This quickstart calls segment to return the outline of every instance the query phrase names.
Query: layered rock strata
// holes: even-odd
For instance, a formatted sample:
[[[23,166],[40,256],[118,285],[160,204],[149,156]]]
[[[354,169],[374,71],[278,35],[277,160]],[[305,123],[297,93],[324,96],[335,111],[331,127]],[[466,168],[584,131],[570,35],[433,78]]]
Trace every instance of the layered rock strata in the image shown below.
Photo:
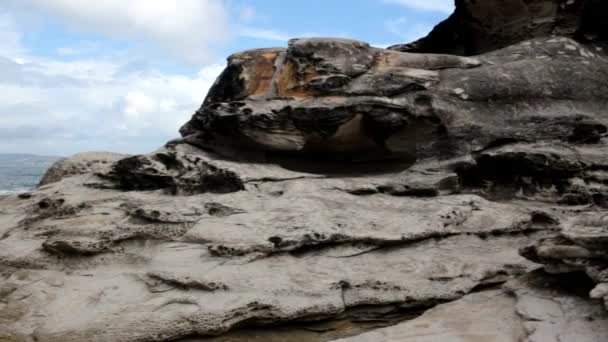
[[[361,341],[607,341],[605,302],[608,296],[606,237],[608,182],[608,62],[603,52],[567,37],[541,37],[473,57],[411,53],[374,48],[360,41],[314,38],[292,40],[286,49],[263,49],[234,54],[199,110],[181,130],[182,136],[150,154],[131,156],[89,154],[62,161],[49,170],[40,187],[25,195],[0,197],[0,341]]]

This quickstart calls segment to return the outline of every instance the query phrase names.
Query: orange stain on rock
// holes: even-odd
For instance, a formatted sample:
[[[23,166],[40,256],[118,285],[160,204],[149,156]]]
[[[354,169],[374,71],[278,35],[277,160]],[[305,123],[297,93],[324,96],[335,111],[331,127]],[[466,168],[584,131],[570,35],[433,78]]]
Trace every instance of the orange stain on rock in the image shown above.
[[[275,72],[275,62],[279,54],[279,51],[263,52],[256,63],[248,72],[250,78],[247,91],[249,96],[261,96],[270,94],[272,87],[272,82]]]
[[[295,62],[287,60],[282,68],[281,73],[278,78],[278,97],[313,97],[319,95],[318,92],[304,88],[302,85],[307,83],[317,75],[312,71],[307,71],[303,73],[298,73],[296,69],[298,67],[293,63]]]

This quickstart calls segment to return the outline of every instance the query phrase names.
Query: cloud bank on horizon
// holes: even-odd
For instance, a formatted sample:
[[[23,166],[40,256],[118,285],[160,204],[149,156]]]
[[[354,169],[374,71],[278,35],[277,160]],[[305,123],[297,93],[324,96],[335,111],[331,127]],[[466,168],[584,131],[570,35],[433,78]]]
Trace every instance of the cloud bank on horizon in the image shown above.
[[[453,0],[365,0],[354,2],[349,0],[294,2],[288,4],[279,0],[129,0],[107,0],[95,2],[76,0],[5,0],[0,3],[0,71],[3,75],[0,85],[0,153],[30,153],[56,155],[66,155],[82,151],[99,150],[138,153],[148,152],[177,136],[177,130],[201,104],[207,91],[223,68],[225,56],[236,51],[263,46],[285,46],[288,38],[308,36],[338,36],[364,40],[379,46],[410,41],[422,36],[453,10]]]

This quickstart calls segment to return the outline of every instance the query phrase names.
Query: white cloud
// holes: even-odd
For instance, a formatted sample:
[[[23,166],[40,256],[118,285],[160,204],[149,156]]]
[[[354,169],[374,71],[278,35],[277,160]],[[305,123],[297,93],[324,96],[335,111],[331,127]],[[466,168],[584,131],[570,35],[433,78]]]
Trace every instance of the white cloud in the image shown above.
[[[433,11],[447,13],[451,13],[454,9],[454,0],[383,0],[387,3],[392,3],[402,5],[408,7],[412,9],[423,11]]]
[[[148,135],[152,133],[165,137],[176,136],[179,127],[185,123],[202,102],[208,90],[224,67],[220,64],[213,64],[203,68],[193,77],[178,75],[170,75],[158,73],[139,75],[114,82],[122,85],[123,89],[130,89],[124,96],[118,95],[114,101],[118,110],[123,114],[122,119],[118,121],[122,129],[132,136]]]
[[[241,37],[263,40],[281,42],[285,44],[292,38],[321,37],[348,38],[352,38],[349,34],[344,32],[330,33],[305,32],[293,34],[271,29],[262,29],[254,27],[243,27],[238,30],[237,34]]]
[[[432,30],[436,23],[425,22],[421,22],[413,21],[407,17],[403,17],[392,20],[386,20],[385,25],[386,30],[395,35],[398,36],[401,42],[411,42],[416,40],[425,36]]]
[[[222,0],[112,0],[94,1],[72,0],[12,0],[13,6],[51,14],[62,18],[62,22],[82,31],[99,33],[109,35],[119,39],[130,38],[143,39],[156,44],[177,56],[194,63],[207,62],[212,56],[210,47],[226,40],[229,35],[228,13]]]
[[[122,64],[101,59],[97,61],[85,60],[70,62],[60,62],[29,55],[29,61],[19,64],[10,59],[0,57],[0,74],[5,75],[0,82],[0,152],[26,152],[44,154],[67,154],[89,150],[106,150],[139,153],[152,150],[178,135],[178,130],[201,104],[208,90],[224,66],[220,64],[213,64],[202,67],[199,72],[191,76],[154,71],[141,71],[129,73],[121,73]]]
[[[21,37],[21,33],[17,30],[14,19],[9,15],[4,13],[0,13],[0,50],[2,54],[13,59],[18,59],[22,57],[24,53],[24,51],[20,43]]]
[[[21,41],[22,36],[13,12],[0,13],[0,124],[0,153],[18,152],[63,155],[92,150],[103,150],[127,153],[141,153],[153,150],[178,135],[178,128],[186,122],[203,101],[208,90],[224,67],[224,63],[200,63],[199,72],[179,72],[171,67],[153,67],[155,62],[164,62],[164,58],[134,51],[124,54],[95,41],[76,41],[66,45],[50,47],[44,56],[24,48]],[[46,12],[52,12],[63,18],[83,16],[69,19],[74,26],[89,21],[89,30],[111,34],[129,33],[137,42],[141,36],[162,44],[182,44],[177,47],[163,46],[179,54],[178,48],[187,49],[190,56],[198,56],[198,63],[210,57],[205,45],[222,36],[221,27],[216,36],[209,26],[222,21],[223,10],[219,1],[180,0],[180,7],[184,6],[195,14],[171,11],[174,2],[133,0],[122,4],[127,13],[116,13],[117,19],[108,13],[120,3],[114,0],[91,2],[63,0],[21,0],[18,5]],[[144,3],[153,8],[134,15]],[[157,28],[153,28],[155,19],[161,21]],[[167,20],[159,17],[161,12],[167,15]],[[203,11],[217,6],[216,10]],[[215,15],[219,18],[206,18]]]
[[[131,120],[136,121],[140,120],[142,116],[148,113],[152,113],[158,111],[158,106],[157,101],[144,93],[140,91],[131,91],[126,94],[125,99],[124,113],[126,120],[131,121]]]
[[[70,42],[70,46],[64,46],[58,47],[54,49],[54,53],[58,56],[65,57],[74,57],[88,55],[98,54],[102,52],[103,48],[102,44],[91,41],[81,41],[77,42]]]
[[[265,40],[287,42],[291,37],[287,34],[276,30],[268,29],[263,29],[252,27],[243,27],[238,31],[238,35],[242,37],[249,38]]]

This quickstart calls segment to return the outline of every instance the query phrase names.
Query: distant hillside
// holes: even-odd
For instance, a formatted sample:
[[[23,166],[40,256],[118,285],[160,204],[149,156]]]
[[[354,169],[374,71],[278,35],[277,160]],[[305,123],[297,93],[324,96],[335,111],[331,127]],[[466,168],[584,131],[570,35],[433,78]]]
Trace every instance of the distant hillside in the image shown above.
[[[27,191],[35,187],[46,170],[56,161],[62,157],[55,156],[42,156],[26,154],[0,154],[0,194],[19,192]]]

